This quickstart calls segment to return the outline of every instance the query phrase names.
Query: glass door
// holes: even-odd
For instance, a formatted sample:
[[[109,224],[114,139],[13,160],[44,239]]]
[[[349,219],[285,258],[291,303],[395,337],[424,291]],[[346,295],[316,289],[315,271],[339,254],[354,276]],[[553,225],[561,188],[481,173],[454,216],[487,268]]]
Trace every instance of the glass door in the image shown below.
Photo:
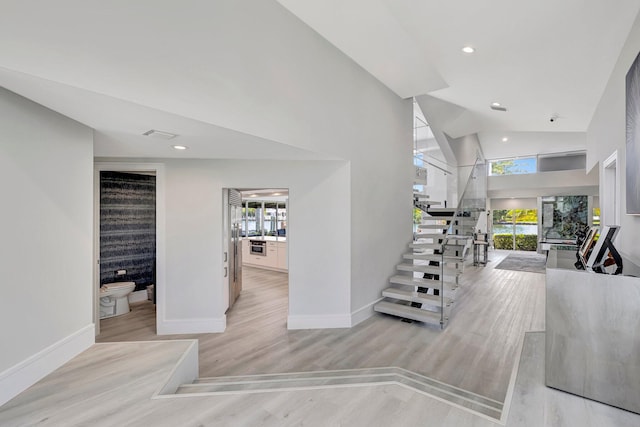
[[[495,249],[531,251],[537,251],[537,232],[538,228],[537,223],[537,209],[501,209],[497,210],[493,210],[492,220],[493,239]]]

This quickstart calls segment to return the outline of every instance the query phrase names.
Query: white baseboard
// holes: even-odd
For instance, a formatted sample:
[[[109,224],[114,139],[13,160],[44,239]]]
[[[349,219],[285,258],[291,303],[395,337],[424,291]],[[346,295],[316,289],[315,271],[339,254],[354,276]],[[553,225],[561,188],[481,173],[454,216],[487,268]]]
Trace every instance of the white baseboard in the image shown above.
[[[148,294],[146,290],[139,290],[141,291],[137,291],[130,293],[128,297],[129,303],[134,303],[148,300]]]
[[[292,316],[288,316],[287,323],[287,328],[291,330],[300,329],[315,329],[338,328],[347,328],[351,327],[351,317],[348,313],[347,315],[320,315],[314,316],[310,315]]]
[[[206,333],[217,333],[224,332],[226,328],[226,315],[220,318],[196,319],[179,319],[175,320],[167,319],[157,321],[157,334],[160,335],[183,334]]]
[[[2,405],[35,383],[90,347],[95,343],[95,324],[90,324],[51,345],[14,366],[0,373],[0,405]]]
[[[373,308],[374,305],[383,299],[382,297],[370,303],[351,313],[351,326],[353,327],[371,317],[375,312]]]

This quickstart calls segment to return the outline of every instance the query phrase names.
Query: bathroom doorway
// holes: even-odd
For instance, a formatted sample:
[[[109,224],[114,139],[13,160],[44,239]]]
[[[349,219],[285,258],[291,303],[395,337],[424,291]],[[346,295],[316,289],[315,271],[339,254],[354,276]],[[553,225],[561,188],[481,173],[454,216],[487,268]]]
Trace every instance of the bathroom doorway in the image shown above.
[[[157,164],[107,163],[96,163],[94,179],[94,308],[93,306],[96,335],[100,334],[100,320],[129,312],[127,308],[121,309],[123,304],[152,304],[155,315],[154,333],[156,331],[163,301],[162,297],[164,262],[164,212],[157,208],[162,205],[163,185],[163,167]],[[116,301],[114,298],[103,298],[109,292],[100,292],[113,283],[130,282],[135,283],[127,297]]]

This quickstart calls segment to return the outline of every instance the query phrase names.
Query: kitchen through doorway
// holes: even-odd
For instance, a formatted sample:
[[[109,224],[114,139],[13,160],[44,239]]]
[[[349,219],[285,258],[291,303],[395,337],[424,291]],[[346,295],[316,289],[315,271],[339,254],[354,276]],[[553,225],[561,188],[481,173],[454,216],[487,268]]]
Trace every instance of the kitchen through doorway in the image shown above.
[[[229,220],[225,227],[225,271],[229,286],[229,307],[227,311],[227,327],[246,323],[251,318],[257,316],[272,316],[275,325],[286,328],[289,289],[288,272],[288,214],[289,192],[287,188],[243,188],[237,190],[240,197],[240,209],[232,206],[233,190],[228,191],[228,210],[225,214]],[[240,263],[241,272],[236,272],[232,263]],[[233,242],[235,234],[239,235],[238,246]],[[234,252],[236,246],[240,252],[238,257]],[[237,219],[239,224],[233,225]],[[241,282],[237,284],[239,275]]]

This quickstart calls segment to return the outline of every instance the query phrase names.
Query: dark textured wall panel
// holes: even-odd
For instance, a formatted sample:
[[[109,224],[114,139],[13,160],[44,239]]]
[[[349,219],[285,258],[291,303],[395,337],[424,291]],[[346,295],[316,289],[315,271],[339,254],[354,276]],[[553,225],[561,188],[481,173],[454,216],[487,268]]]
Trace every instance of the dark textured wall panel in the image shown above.
[[[155,204],[156,184],[155,176],[116,172],[101,172],[100,179],[100,284],[118,281],[135,281],[137,290],[145,289],[147,285],[155,283],[156,231],[156,217]],[[115,270],[128,270],[126,275],[116,277]]]

